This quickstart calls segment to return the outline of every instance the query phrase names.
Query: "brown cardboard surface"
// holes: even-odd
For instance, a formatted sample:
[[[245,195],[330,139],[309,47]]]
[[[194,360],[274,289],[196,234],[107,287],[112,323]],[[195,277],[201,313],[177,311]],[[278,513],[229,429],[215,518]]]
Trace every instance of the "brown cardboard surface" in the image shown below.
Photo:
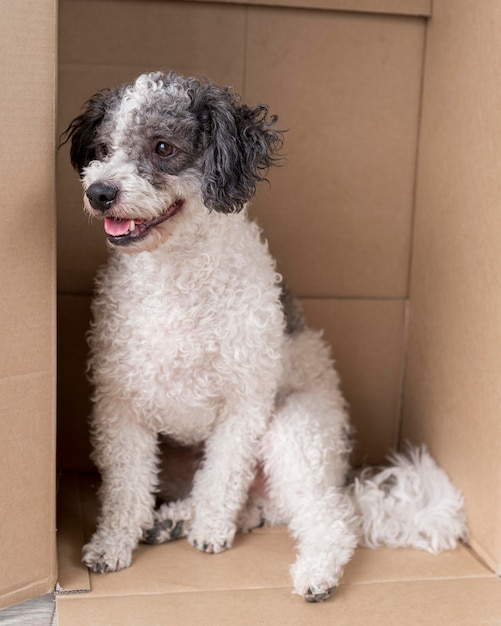
[[[250,535],[239,536],[231,549],[213,559],[191,547],[183,540],[161,546],[141,546],[135,557],[133,567],[111,575],[91,574],[92,596],[113,596],[137,594],[215,591],[291,587],[288,569],[295,559],[294,545],[285,528],[255,531]],[[438,556],[419,551],[382,549],[377,551],[360,549],[346,569],[342,584],[377,584],[381,583],[423,580],[440,580],[446,578],[494,578],[491,573],[463,548],[453,552]]]
[[[322,604],[313,605],[291,595],[287,588],[193,593],[139,595],[94,598],[87,596],[57,598],[59,626],[141,626],[146,623],[150,626],[162,626],[167,623],[183,626],[258,626],[274,626],[280,624],[291,626],[306,626],[310,624],[356,626],[361,624],[399,626],[403,623],[413,626],[443,626],[448,623],[457,626],[470,626],[495,625],[500,623],[501,605],[500,582],[493,579],[456,579],[436,581],[415,581],[411,584],[395,582],[377,585],[340,585],[333,600]]]
[[[322,605],[311,606],[292,594],[287,570],[295,556],[293,543],[284,527],[271,529],[260,529],[248,535],[238,536],[233,548],[219,555],[202,554],[182,540],[159,546],[140,546],[130,568],[113,574],[91,574],[92,593],[58,596],[58,616],[60,626],[81,624],[135,626],[171,623],[178,624],[305,624],[314,623],[369,624],[401,624],[403,615],[412,624],[494,624],[501,615],[501,583],[464,547],[438,556],[415,550],[359,549],[346,569],[345,575],[334,599]],[[59,541],[60,563],[60,584],[67,590],[69,580],[75,581],[86,574],[80,562],[80,549],[84,534],[88,537],[94,524],[95,498],[92,478],[69,476],[61,482],[61,513],[66,522],[60,525]]]
[[[60,10],[60,55],[64,64],[79,64],[104,66],[147,67],[154,69],[170,68],[187,74],[198,68],[198,72],[214,74],[213,80],[226,82],[242,75],[244,61],[245,8],[237,5],[221,7],[217,5],[192,4],[181,1],[156,2],[152,0],[119,2],[108,0],[93,2],[86,0],[62,0]]]
[[[2,270],[2,305],[0,309],[1,344],[0,379],[48,369],[53,365],[54,280],[52,274],[54,263],[54,170],[53,166],[55,109],[54,96],[54,2],[45,0],[39,3],[32,1],[11,8],[5,5],[0,8],[0,31],[2,56],[16,59],[0,64],[3,115],[10,120],[2,128],[2,152],[0,156],[0,199],[2,210],[2,230],[0,251]],[[26,175],[28,147],[36,153],[36,163],[29,165],[29,176]],[[45,60],[37,71],[30,68],[35,53]],[[29,6],[32,13],[28,22],[24,15]]]
[[[432,452],[464,492],[473,544],[494,569],[501,573],[501,434],[499,373],[501,369],[501,273],[499,269],[499,250],[501,238],[499,156],[501,152],[501,136],[498,130],[501,92],[497,77],[501,52],[498,24],[501,19],[501,5],[493,0],[473,6],[465,0],[453,2],[438,0],[434,4],[434,17],[429,26],[424,89],[423,115],[417,197],[411,300],[409,351],[405,397],[404,436],[428,443]]]
[[[382,464],[389,450],[396,447],[399,428],[401,378],[404,345],[406,314],[406,302],[398,300],[360,300],[304,299],[302,302],[308,322],[313,328],[324,329],[324,336],[333,347],[333,353],[341,378],[343,391],[349,403],[352,421],[356,429],[356,445],[354,464]]]
[[[0,326],[2,333],[0,340],[0,379],[12,376],[21,376],[34,372],[46,370],[52,366],[54,342],[53,326],[54,318],[53,298],[55,285],[52,273],[54,266],[54,229],[52,221],[53,201],[53,170],[51,162],[53,153],[50,149],[54,145],[42,143],[40,147],[42,165],[30,174],[30,185],[26,186],[21,168],[27,156],[14,147],[0,158],[0,172],[3,187],[0,198],[3,207],[2,216],[4,235],[1,242],[2,284],[2,305],[0,309]],[[15,137],[9,132],[2,132],[2,141],[7,145],[33,141],[33,136]],[[48,120],[38,120],[45,124]]]
[[[0,379],[0,396],[2,405],[1,437],[0,442],[2,471],[0,475],[0,491],[1,495],[0,516],[1,539],[0,546],[0,608],[52,590],[56,576],[55,555],[55,494],[54,467],[55,445],[54,397],[51,393],[54,382],[53,371],[41,372]]]
[[[55,305],[54,166],[55,86],[55,21],[56,3],[52,0],[26,0],[17,3],[2,2],[0,6],[0,78],[2,85],[2,123],[0,165],[0,204],[2,211],[2,227],[0,237],[0,264],[2,268],[2,304],[0,308],[0,407],[0,462],[0,499],[0,608],[49,591],[53,588],[56,573],[55,554]]]
[[[343,13],[263,8],[249,8],[245,97],[251,102],[264,101],[279,115],[279,126],[287,130],[284,147],[285,165],[271,173],[271,189],[261,185],[253,208],[292,290],[301,297],[329,296],[348,297],[402,298],[407,295],[414,180],[425,21],[420,19]]]

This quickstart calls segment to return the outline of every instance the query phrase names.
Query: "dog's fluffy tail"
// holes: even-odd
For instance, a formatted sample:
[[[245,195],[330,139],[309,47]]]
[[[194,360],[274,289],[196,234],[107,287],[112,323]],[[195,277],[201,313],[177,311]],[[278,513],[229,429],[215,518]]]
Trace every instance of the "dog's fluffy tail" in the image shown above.
[[[465,541],[469,538],[462,494],[451,482],[446,474],[434,461],[424,446],[419,447],[409,447],[407,454],[393,453],[388,457],[390,466],[376,471],[369,468],[362,471],[351,486],[353,500],[359,516],[360,545],[373,548],[382,546],[393,547],[413,547],[437,553],[447,549],[454,549],[460,541]]]

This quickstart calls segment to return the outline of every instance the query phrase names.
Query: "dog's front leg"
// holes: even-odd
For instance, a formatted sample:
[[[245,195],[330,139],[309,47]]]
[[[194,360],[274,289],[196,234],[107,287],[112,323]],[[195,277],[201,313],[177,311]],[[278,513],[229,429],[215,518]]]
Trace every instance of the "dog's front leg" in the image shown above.
[[[118,571],[131,565],[132,553],[142,536],[144,529],[152,526],[154,503],[154,492],[157,474],[157,434],[147,430],[137,423],[125,417],[106,421],[100,413],[99,420],[94,419],[94,451],[93,458],[101,472],[102,484],[100,489],[101,511],[99,516],[97,529],[90,542],[83,547],[83,562],[92,570],[98,572]]]
[[[219,553],[231,547],[236,532],[238,516],[247,499],[248,491],[255,474],[259,442],[266,428],[267,418],[271,411],[271,407],[267,408],[260,407],[237,412],[231,417],[220,423],[206,443],[204,463],[195,476],[192,497],[194,516],[193,524],[188,534],[188,541],[199,550],[209,553]]]

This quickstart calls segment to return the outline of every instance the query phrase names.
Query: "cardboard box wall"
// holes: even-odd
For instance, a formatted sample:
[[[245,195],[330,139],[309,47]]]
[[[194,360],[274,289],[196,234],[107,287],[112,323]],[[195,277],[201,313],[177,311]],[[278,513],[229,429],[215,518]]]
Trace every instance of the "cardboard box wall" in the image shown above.
[[[501,277],[499,253],[501,242],[501,89],[499,80],[501,44],[501,3],[491,1],[472,5],[466,0],[451,1],[434,2],[434,14],[428,25],[417,177],[412,269],[410,288],[411,316],[404,397],[403,435],[415,441],[426,441],[435,456],[465,492],[472,545],[497,573],[501,575],[501,395],[498,380],[501,369]]]
[[[0,240],[0,263],[2,270],[0,317],[0,530],[0,607],[53,589],[56,580],[55,535],[55,221],[54,152],[56,84],[56,6],[54,0],[26,0],[11,2],[1,0],[0,8],[0,69],[2,122],[0,132],[0,202],[2,217]]]
[[[231,84],[250,102],[267,102],[287,129],[287,167],[272,172],[272,189],[261,188],[253,209],[292,288],[301,297],[312,325],[323,327],[334,348],[359,435],[359,460],[378,463],[403,434],[415,441],[424,440],[466,494],[474,547],[495,569],[501,560],[500,499],[491,496],[501,483],[500,446],[495,379],[499,366],[494,340],[500,326],[501,293],[497,269],[498,197],[495,164],[501,141],[489,131],[497,122],[495,75],[497,42],[494,27],[499,10],[492,0],[473,16],[468,2],[436,1],[431,21],[429,1],[347,3],[332,3],[329,10],[249,5],[254,3],[137,2],[64,0],[60,1],[59,131],[76,115],[83,101],[99,88],[120,83],[154,67],[208,75],[220,83]],[[17,578],[5,567],[2,604],[49,589],[54,582],[53,543],[53,402],[52,214],[52,153],[54,85],[54,1],[32,10],[32,2],[3,5],[6,46],[22,24],[34,31],[29,45],[9,48],[8,58],[22,50],[9,67],[9,77],[20,91],[32,94],[24,110],[10,103],[28,137],[43,148],[43,182],[22,178],[27,198],[37,197],[37,210],[12,190],[2,205],[21,208],[29,226],[36,215],[47,234],[29,231],[30,265],[22,279],[26,292],[43,301],[41,327],[32,328],[18,313],[29,310],[19,299],[19,281],[10,281],[7,315],[18,343],[13,351],[33,368],[33,354],[43,355],[44,385],[27,384],[14,396],[15,359],[6,360],[7,410],[1,429],[12,433],[10,405],[19,413],[24,399],[29,406],[15,436],[1,438],[9,451],[4,480],[15,506],[1,508],[6,527],[24,535],[31,493],[37,492],[44,503],[36,508],[43,521],[24,548]],[[88,391],[84,378],[85,333],[93,274],[106,255],[101,230],[89,224],[81,212],[80,188],[63,152],[58,162],[59,398],[59,466],[67,470],[89,471],[87,431]],[[35,437],[42,460],[36,471],[19,453],[21,434],[34,434],[33,423],[44,433]],[[18,182],[23,167],[2,161],[2,179]],[[19,267],[18,247],[4,247],[6,267]],[[35,547],[45,570],[42,579],[29,564]],[[2,562],[10,563],[17,549],[11,533]],[[45,123],[21,114],[38,107]],[[16,483],[9,474],[29,467]],[[44,87],[31,91],[35,74]],[[18,146],[19,135],[12,132],[9,145]],[[493,480],[479,488],[486,474]],[[406,358],[409,365],[403,386]],[[40,202],[40,189],[48,190]]]

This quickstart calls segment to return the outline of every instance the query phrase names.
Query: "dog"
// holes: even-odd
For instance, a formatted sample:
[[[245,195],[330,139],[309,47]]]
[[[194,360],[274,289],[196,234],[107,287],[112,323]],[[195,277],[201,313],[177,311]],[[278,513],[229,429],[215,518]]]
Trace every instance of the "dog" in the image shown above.
[[[248,218],[247,206],[271,166],[277,164],[283,139],[265,105],[249,107],[232,90],[209,81],[172,73],[151,72],[140,76],[134,82],[95,94],[69,126],[63,140],[71,141],[70,160],[80,175],[84,191],[84,209],[89,216],[102,221],[110,250],[109,263],[98,273],[89,334],[91,380],[94,388],[91,422],[93,458],[102,476],[97,530],[83,550],[83,562],[94,572],[113,572],[129,566],[139,541],[159,543],[183,537],[199,551],[217,554],[231,547],[236,533],[264,524],[286,524],[297,543],[297,561],[290,567],[294,592],[312,603],[331,597],[358,543],[357,510],[347,487],[353,432],[330,350],[320,335],[307,327],[300,305],[288,291],[257,225]],[[160,438],[199,450],[191,491],[183,497],[154,507],[159,486]]]

